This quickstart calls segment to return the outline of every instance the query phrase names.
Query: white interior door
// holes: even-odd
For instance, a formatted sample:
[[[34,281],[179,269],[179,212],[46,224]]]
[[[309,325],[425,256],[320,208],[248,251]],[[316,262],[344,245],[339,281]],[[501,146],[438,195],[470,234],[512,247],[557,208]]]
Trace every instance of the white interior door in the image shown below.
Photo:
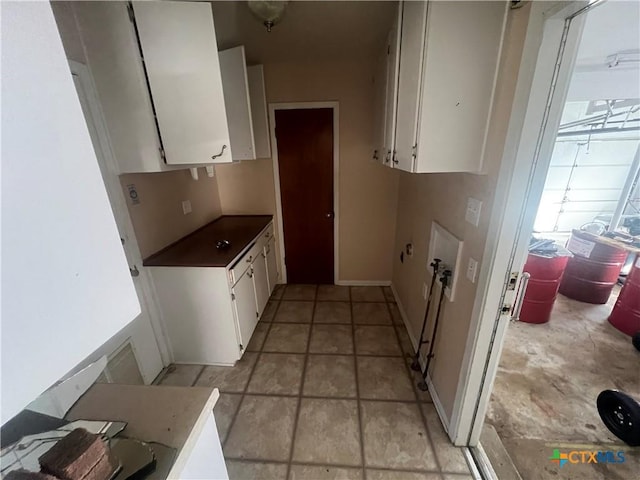
[[[473,352],[466,356],[459,384],[466,387],[460,389],[452,417],[449,435],[456,445],[477,446],[479,439],[497,370],[511,312],[507,307],[503,313],[502,307],[514,304],[516,290],[508,286],[511,272],[520,272],[527,254],[528,242],[543,189],[575,59],[584,21],[584,15],[572,16],[587,5],[587,1],[567,3],[563,9],[551,11],[543,2],[532,4],[529,27],[532,33],[525,43],[522,62],[524,81],[517,84],[514,103],[519,107],[510,120],[502,166],[494,201],[497,206],[492,213],[484,261],[479,274],[479,290],[487,293],[475,301],[473,322],[467,342],[467,352]],[[566,29],[566,18],[570,18],[570,28]],[[562,62],[558,62],[559,50]]]
[[[171,359],[157,311],[151,311],[155,306],[153,299],[153,289],[149,275],[142,266],[142,260],[116,172],[116,164],[111,152],[110,143],[91,76],[86,66],[75,62],[70,62],[73,78],[107,192],[137,293],[141,308],[141,314],[128,326],[107,342],[97,351],[86,360],[83,364],[93,361],[103,355],[110,355],[122,347],[125,342],[130,341],[142,378],[146,384],[151,383],[166,364],[170,363]],[[152,322],[153,314],[156,321]]]

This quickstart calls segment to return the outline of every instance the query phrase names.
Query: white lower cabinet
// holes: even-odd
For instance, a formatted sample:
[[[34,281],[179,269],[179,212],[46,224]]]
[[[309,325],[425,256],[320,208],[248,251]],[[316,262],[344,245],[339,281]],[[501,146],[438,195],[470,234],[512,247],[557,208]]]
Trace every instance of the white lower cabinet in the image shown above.
[[[246,347],[259,319],[259,314],[256,307],[256,289],[254,286],[254,276],[250,266],[232,288],[232,298],[234,311],[237,321],[239,342],[241,350]]]
[[[267,270],[266,257],[265,253],[268,246],[265,245],[262,252],[258,256],[251,267],[252,273],[252,277],[255,294],[256,305],[258,316],[262,315],[270,296],[270,293]]]
[[[156,266],[150,267],[161,307],[167,335],[171,345],[175,362],[218,365],[233,365],[244,353],[275,284],[277,276],[272,222],[226,267]]]
[[[265,250],[266,263],[268,283],[269,287],[269,293],[271,294],[275,288],[278,278],[277,266],[277,262],[275,248],[275,237],[271,237],[271,238],[267,243]]]

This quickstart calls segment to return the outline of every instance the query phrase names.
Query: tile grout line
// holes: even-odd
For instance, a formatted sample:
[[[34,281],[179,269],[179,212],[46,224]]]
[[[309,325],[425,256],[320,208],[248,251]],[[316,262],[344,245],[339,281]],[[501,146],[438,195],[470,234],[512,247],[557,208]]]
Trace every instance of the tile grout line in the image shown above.
[[[353,315],[353,310],[352,287],[348,287],[349,291],[349,300],[352,334],[352,338],[354,370],[356,393],[356,400],[358,420],[360,443],[361,462],[362,468],[362,476],[363,480],[367,480],[367,475],[365,465],[364,434],[364,430],[362,414],[362,410],[360,396],[357,354],[356,345],[356,334],[355,330],[356,328]]]
[[[202,365],[202,367],[199,372],[190,386],[192,387],[196,386],[196,385],[198,381],[202,375],[206,367],[206,365]],[[219,393],[221,393],[220,390]]]
[[[311,319],[307,342],[302,371],[302,375],[297,398],[298,400],[294,420],[289,457],[287,464],[285,480],[289,478],[294,451],[296,437],[302,401],[302,394],[305,381],[309,355],[310,344],[313,327],[313,321],[317,304],[318,288],[316,284],[315,289]]]
[[[268,335],[271,329],[273,322],[264,322],[269,323],[264,341],[257,352],[250,352],[256,354],[256,358],[253,366],[250,372],[246,383],[240,395],[241,395],[240,401],[229,425],[223,442],[220,443],[223,448],[226,444],[239,413],[245,398],[249,384],[252,378],[258,363],[262,354],[262,351]],[[272,319],[276,317],[282,301],[282,296],[277,300],[277,304]],[[226,458],[223,451],[223,457]],[[249,352],[245,352],[245,354]]]
[[[435,445],[431,436],[428,424],[420,398],[415,386],[413,385],[414,379],[410,365],[405,361],[403,356],[403,362],[405,371],[408,375],[411,383],[416,405],[418,409],[427,437],[428,443],[431,449],[436,466],[439,472],[443,472],[436,452]],[[394,331],[402,352],[402,344],[398,330],[398,326],[394,324]],[[393,322],[393,317],[391,311],[390,303],[387,299],[386,305]]]
[[[412,473],[425,474],[429,473],[434,474],[441,474],[463,476],[468,475],[468,474],[457,472],[440,472],[439,470],[411,468],[396,468],[380,466],[370,466],[369,469],[378,470],[387,472],[406,473]],[[363,469],[361,466],[338,463],[324,462],[319,463],[299,461],[292,461],[291,465],[318,467],[328,467],[350,469],[354,470]],[[255,458],[233,457],[228,458],[234,462],[257,463],[268,463],[280,465],[287,465],[289,462],[282,460],[268,460]]]

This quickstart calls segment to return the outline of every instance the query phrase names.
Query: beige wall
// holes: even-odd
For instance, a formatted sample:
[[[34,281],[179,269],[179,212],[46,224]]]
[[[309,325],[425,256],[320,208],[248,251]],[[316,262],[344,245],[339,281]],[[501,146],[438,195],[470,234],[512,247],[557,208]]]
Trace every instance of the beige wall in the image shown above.
[[[127,174],[119,177],[122,186],[142,257],[145,258],[216,218],[222,214],[216,179],[207,177],[200,168],[199,180],[193,180],[188,170],[158,173],[136,174]],[[127,185],[135,184],[140,203],[135,206],[129,198]],[[186,215],[182,213],[182,200],[191,200],[192,212]]]
[[[486,175],[458,174],[402,174],[400,179],[393,273],[393,284],[398,294],[400,303],[407,315],[411,332],[417,341],[426,305],[422,295],[422,284],[429,281],[430,274],[426,267],[430,260],[427,256],[431,222],[435,220],[464,242],[462,269],[467,265],[470,256],[481,262],[486,240],[496,182],[501,161],[530,7],[528,3],[524,8],[510,11],[486,153]],[[477,287],[462,274],[458,282],[455,302],[445,304],[431,368],[431,376],[439,398],[449,419],[453,408]],[[480,223],[477,228],[464,221],[467,199],[469,195],[483,201]],[[399,256],[406,243],[414,243],[414,255],[401,262]]]
[[[271,103],[329,101],[339,101],[339,240],[338,244],[340,281],[389,281],[391,277],[398,180],[398,173],[371,161],[373,104],[372,64],[366,62],[330,62],[326,63],[280,63],[264,65],[267,101]],[[216,167],[222,210],[226,213],[275,213],[275,194],[272,163],[269,159]]]

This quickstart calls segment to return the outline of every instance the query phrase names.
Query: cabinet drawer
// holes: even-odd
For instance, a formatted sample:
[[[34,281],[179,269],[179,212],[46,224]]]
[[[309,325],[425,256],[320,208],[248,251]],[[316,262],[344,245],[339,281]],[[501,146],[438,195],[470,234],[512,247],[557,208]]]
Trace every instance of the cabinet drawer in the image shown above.
[[[229,278],[232,285],[233,285],[239,280],[242,275],[251,265],[254,260],[259,257],[263,250],[264,243],[261,237],[259,237],[239,260],[229,268]]]

